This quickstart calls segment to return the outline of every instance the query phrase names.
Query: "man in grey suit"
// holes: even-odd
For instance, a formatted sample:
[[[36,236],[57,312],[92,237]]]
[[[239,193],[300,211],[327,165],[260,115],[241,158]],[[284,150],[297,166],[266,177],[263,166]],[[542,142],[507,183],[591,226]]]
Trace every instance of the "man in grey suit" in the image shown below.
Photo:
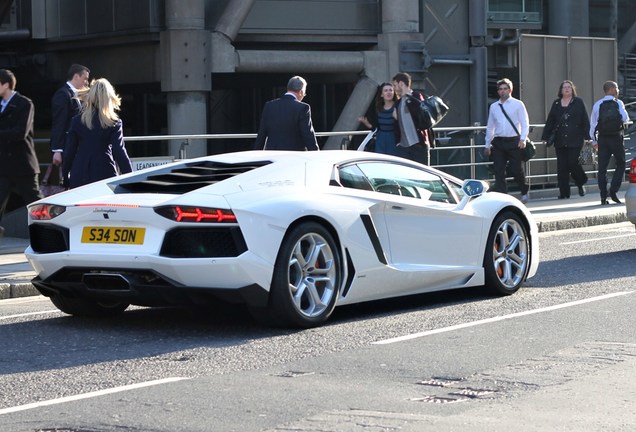
[[[307,81],[299,76],[293,76],[287,84],[287,92],[280,98],[267,102],[264,107],[254,148],[266,150],[293,150],[298,151],[319,150],[312,122],[310,106],[302,101],[306,94]]]

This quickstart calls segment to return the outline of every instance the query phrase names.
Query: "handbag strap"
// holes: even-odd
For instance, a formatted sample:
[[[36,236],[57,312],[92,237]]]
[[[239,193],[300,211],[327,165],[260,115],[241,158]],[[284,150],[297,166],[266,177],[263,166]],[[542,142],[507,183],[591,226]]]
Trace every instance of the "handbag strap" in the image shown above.
[[[49,181],[49,177],[50,177],[52,170],[52,164],[49,164],[44,175],[42,179],[42,183],[43,185],[47,185]]]
[[[48,185],[49,183],[50,177],[52,173],[53,168],[53,164],[49,164],[45,173],[42,179],[42,184],[44,185]],[[63,180],[63,176],[62,172],[61,167],[58,166],[58,184],[62,184]]]
[[[515,131],[515,132],[520,138],[520,134],[516,126],[512,121],[505,110],[502,103],[497,104],[499,105],[504,115]]]

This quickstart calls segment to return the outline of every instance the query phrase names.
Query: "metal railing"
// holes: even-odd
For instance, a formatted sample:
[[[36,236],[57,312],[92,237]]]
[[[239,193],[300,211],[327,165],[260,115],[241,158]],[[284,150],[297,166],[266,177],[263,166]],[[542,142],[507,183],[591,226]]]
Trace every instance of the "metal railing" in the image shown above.
[[[443,127],[435,128],[437,140],[440,144],[431,150],[431,166],[463,178],[472,178],[493,181],[493,175],[489,168],[493,164],[483,156],[483,144],[486,126],[477,125],[465,127]],[[201,140],[256,139],[256,133],[246,134],[210,134],[180,135],[126,136],[125,143],[156,141],[181,141],[178,159],[188,159],[187,149],[194,140]],[[555,183],[556,172],[548,171],[555,165],[556,156],[552,157],[535,157],[526,163],[526,176],[531,187]],[[352,149],[353,137],[368,135],[369,129],[359,131],[323,132],[316,132],[317,138],[336,136],[343,136],[341,149]],[[444,152],[463,152],[464,158],[452,163],[439,163],[440,159],[445,160],[450,158],[444,156]],[[626,154],[627,166],[636,153],[636,148],[628,147],[629,136],[626,135]],[[540,150],[544,144],[540,141],[533,141],[537,147],[537,154],[548,154],[545,150]],[[36,145],[48,145],[48,139],[35,139]],[[545,124],[531,124],[530,131],[543,128]],[[451,144],[452,140],[465,141],[466,145]],[[153,157],[175,158],[175,155],[157,155]],[[589,175],[596,176],[596,170],[585,171]],[[468,175],[456,175],[458,168]],[[457,134],[461,138],[454,138]],[[614,168],[607,171],[613,172]]]

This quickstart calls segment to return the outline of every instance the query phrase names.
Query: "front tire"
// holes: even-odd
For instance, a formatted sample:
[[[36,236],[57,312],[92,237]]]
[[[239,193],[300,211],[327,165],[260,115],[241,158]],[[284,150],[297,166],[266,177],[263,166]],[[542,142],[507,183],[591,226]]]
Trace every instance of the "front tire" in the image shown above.
[[[292,229],[285,237],[281,245],[275,264],[268,307],[269,316],[275,325],[292,326],[307,328],[318,326],[327,320],[333,311],[338,297],[342,278],[342,265],[338,247],[330,232],[320,224],[313,222],[305,222]]]
[[[51,302],[59,309],[66,314],[77,316],[92,317],[111,317],[121,314],[130,304],[117,301],[100,301],[66,296],[58,294],[50,297]]]
[[[494,221],[489,234],[484,257],[484,265],[486,288],[497,295],[510,295],[517,291],[525,280],[528,272],[531,256],[527,229],[521,218],[513,212],[503,212]]]

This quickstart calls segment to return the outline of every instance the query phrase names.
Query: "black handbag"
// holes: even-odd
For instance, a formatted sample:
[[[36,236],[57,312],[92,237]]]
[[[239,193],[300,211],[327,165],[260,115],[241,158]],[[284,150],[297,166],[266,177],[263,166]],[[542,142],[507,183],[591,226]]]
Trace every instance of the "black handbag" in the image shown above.
[[[443,119],[450,109],[439,96],[430,96],[420,102],[419,117],[419,129],[424,130],[432,128]]]
[[[530,138],[526,138],[525,143],[525,148],[523,149],[522,158],[524,162],[526,162],[531,159],[536,155],[536,147]],[[512,126],[518,136],[521,136],[516,126],[512,121],[505,110],[502,104],[500,102],[499,105],[504,115],[508,121]]]

